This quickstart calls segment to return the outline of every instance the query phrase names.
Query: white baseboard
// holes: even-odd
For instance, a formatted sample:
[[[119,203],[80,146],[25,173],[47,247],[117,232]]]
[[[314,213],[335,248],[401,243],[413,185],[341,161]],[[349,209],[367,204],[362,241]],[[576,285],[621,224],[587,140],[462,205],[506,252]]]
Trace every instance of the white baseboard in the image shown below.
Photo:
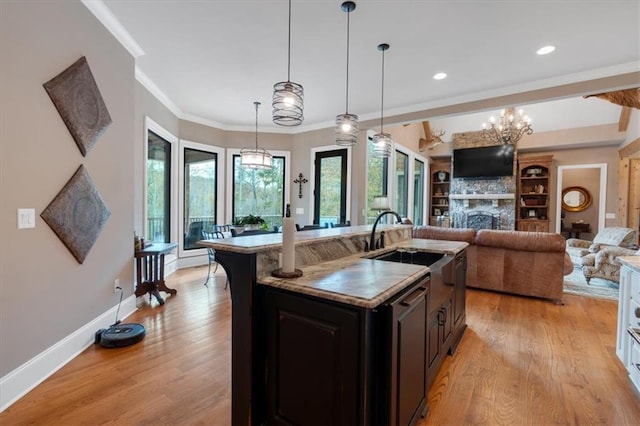
[[[116,305],[93,320],[47,349],[0,379],[0,412],[3,411],[94,343],[96,331],[102,328],[107,328],[112,325],[118,308]],[[132,295],[123,301],[120,310],[120,318],[126,318],[137,310],[136,305],[136,296]]]
[[[207,265],[208,261],[208,255],[202,255],[200,256],[182,257],[177,260],[177,266],[176,264],[177,269],[180,269],[205,265]]]

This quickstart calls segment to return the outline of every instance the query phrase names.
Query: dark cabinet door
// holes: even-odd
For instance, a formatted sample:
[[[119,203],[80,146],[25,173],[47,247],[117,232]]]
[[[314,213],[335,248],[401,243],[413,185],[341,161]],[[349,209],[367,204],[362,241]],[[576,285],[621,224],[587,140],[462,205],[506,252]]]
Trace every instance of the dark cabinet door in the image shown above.
[[[339,425],[355,425],[364,422],[358,406],[363,398],[359,382],[360,335],[359,331],[360,311],[292,295],[287,293],[268,290],[266,294],[267,338],[267,424]]]
[[[426,406],[427,386],[426,379],[427,357],[427,314],[428,280],[423,285],[419,286],[392,304],[391,363],[391,420],[388,424],[397,425],[409,425],[415,423],[422,414]]]
[[[443,346],[448,347],[449,342],[448,342],[452,335],[453,327],[453,297],[450,297],[445,303],[441,309],[443,321],[442,326],[442,331],[443,341],[442,339]]]
[[[453,301],[453,316],[452,320],[453,324],[453,334],[451,343],[449,347],[449,353],[453,355],[463,335],[466,325],[466,253],[463,252],[454,259],[453,276],[453,284],[454,288]]]
[[[466,256],[460,255],[454,259],[454,303],[453,307],[454,311],[454,327],[459,327],[461,322],[465,320],[466,302]]]
[[[426,378],[428,388],[429,387],[436,375],[440,365],[441,355],[441,336],[440,315],[437,311],[435,314],[428,317],[427,330],[427,373]]]

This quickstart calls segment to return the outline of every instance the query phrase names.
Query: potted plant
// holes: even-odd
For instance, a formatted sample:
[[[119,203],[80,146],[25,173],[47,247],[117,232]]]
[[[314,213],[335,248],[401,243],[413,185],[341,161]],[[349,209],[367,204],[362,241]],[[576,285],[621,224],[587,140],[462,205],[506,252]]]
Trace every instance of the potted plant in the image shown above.
[[[236,217],[233,222],[233,225],[237,228],[242,227],[242,230],[249,230],[266,229],[266,223],[264,219],[259,216],[250,214],[245,216],[240,217]]]

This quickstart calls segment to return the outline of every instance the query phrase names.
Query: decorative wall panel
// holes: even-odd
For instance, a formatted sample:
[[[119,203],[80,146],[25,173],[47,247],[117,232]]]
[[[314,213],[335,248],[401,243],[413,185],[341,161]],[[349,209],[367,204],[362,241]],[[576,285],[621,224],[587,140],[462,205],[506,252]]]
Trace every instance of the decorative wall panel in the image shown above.
[[[82,264],[98,237],[103,227],[110,215],[110,212],[85,168],[81,165],[72,177],[40,215],[56,234],[69,250],[78,262]]]
[[[101,136],[112,121],[85,57],[84,56],[58,75],[43,85],[75,141],[84,157]]]

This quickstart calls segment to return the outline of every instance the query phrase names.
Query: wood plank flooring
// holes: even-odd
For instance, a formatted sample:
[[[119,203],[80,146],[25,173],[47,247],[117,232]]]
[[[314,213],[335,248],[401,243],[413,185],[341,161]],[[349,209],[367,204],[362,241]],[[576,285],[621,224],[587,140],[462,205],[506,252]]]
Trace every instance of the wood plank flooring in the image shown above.
[[[454,357],[447,358],[429,394],[429,413],[418,425],[461,425],[465,424],[510,425],[584,424],[635,425],[640,424],[640,396],[634,391],[625,371],[615,354],[617,302],[565,294],[564,306],[541,300],[470,290],[467,299],[467,329]],[[115,349],[92,346],[0,415],[0,425],[228,425],[230,421],[230,293],[224,290],[225,276],[220,272],[207,288],[203,284],[207,267],[180,270],[168,278],[168,286],[178,289],[178,293],[161,306],[145,297],[138,298],[139,310],[124,321],[143,323],[148,333],[143,341],[130,347]]]

